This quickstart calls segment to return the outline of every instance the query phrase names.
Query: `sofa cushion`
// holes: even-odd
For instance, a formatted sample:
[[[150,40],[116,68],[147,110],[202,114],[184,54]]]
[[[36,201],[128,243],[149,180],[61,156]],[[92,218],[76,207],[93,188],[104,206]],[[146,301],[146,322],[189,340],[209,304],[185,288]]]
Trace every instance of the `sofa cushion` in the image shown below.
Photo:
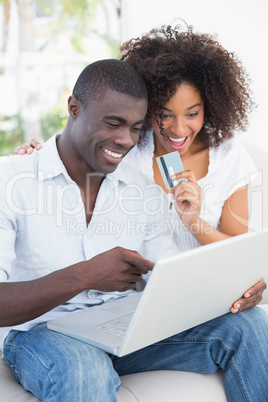
[[[181,400],[188,402],[204,401],[205,402],[227,402],[223,386],[223,377],[219,372],[212,375],[182,372],[176,371],[157,371],[155,372],[138,373],[121,377],[122,385],[118,393],[118,402],[135,402],[139,401],[146,402],[162,402],[166,400],[170,402]],[[0,400],[3,402],[34,402],[40,400],[25,390],[16,382],[8,366],[4,360],[0,358],[0,388],[1,396]]]
[[[181,401],[186,402],[227,402],[223,384],[223,376],[221,372],[210,374],[202,374],[179,371],[156,371],[152,372],[140,373],[123,376],[121,379],[123,385],[118,394],[118,402],[128,402],[132,401],[151,402],[164,402],[162,401],[175,402]],[[133,395],[134,399],[125,399],[123,394],[124,390],[128,390]]]

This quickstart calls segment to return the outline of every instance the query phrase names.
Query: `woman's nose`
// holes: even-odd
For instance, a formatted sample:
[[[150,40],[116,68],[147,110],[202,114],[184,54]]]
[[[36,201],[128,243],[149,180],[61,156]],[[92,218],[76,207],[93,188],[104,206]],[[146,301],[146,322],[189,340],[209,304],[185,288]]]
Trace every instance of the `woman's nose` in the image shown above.
[[[173,133],[179,136],[184,136],[185,132],[186,125],[183,119],[181,118],[177,118],[173,123],[171,127],[170,128]]]

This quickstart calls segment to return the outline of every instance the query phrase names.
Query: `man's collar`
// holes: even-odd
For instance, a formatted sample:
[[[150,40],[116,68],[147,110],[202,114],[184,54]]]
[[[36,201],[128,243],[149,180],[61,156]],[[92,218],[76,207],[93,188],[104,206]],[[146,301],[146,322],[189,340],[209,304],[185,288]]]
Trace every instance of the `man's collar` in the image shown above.
[[[39,161],[38,178],[40,182],[41,182],[47,179],[53,178],[61,174],[63,174],[69,180],[71,180],[64,165],[59,156],[58,150],[57,148],[56,141],[60,134],[56,134],[47,141],[43,147],[39,152]]]
[[[126,184],[132,184],[136,181],[133,172],[134,174],[134,168],[128,163],[123,160],[118,166],[116,170],[113,173],[107,174],[107,178],[113,181],[113,182],[117,181],[118,182],[120,181]]]
[[[59,156],[56,141],[60,134],[56,134],[47,141],[43,147],[39,152],[39,165],[38,178],[40,182],[41,182],[47,179],[53,178],[61,174],[63,174],[68,181],[72,181],[64,165]],[[120,181],[127,184],[135,182],[135,171],[133,167],[129,164],[123,160],[118,166],[116,170],[112,173],[107,174],[107,179],[111,181],[114,185]]]

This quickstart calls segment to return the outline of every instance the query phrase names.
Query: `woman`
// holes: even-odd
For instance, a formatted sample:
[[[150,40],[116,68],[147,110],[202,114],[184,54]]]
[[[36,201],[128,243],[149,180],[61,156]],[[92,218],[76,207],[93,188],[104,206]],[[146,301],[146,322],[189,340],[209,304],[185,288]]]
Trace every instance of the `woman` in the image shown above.
[[[149,93],[149,104],[145,128],[146,132],[138,147],[127,156],[130,162],[141,168],[142,172],[154,178],[155,182],[167,192],[155,158],[166,153],[177,151],[180,155],[185,171],[174,176],[175,181],[186,177],[174,189],[175,207],[180,218],[180,229],[176,232],[178,242],[184,250],[248,232],[248,212],[247,185],[251,175],[256,169],[240,143],[232,139],[236,130],[245,130],[248,125],[248,114],[254,105],[251,100],[247,76],[241,64],[234,54],[228,52],[209,34],[195,34],[190,26],[186,32],[177,27],[164,26],[159,29],[154,29],[140,38],[130,40],[121,46],[122,59],[134,66],[144,79]],[[244,294],[246,298],[256,290],[257,299],[265,288],[265,284],[262,280],[257,286]],[[239,312],[240,300],[232,308],[232,312]]]
[[[139,150],[130,154],[129,160],[137,166],[135,158],[149,163],[143,172],[154,177],[155,182],[166,190],[156,161],[156,157],[176,150],[180,155],[185,171],[176,175],[176,179],[187,178],[187,181],[181,181],[174,189],[175,205],[182,223],[188,228],[178,239],[184,250],[247,232],[248,218],[247,187],[244,183],[249,181],[249,177],[256,169],[239,142],[230,140],[237,129],[245,129],[248,123],[247,115],[253,106],[249,94],[247,77],[242,67],[233,54],[228,52],[209,35],[193,33],[191,27],[185,33],[178,28],[164,27],[153,30],[139,39],[133,39],[121,45],[122,59],[133,65],[139,72],[145,81],[150,97],[146,126],[147,131],[145,139],[141,140]],[[148,157],[139,158],[142,151]],[[204,209],[201,211],[202,199]],[[150,171],[151,158],[153,163]]]
[[[176,238],[182,249],[186,250],[247,232],[248,228],[248,215],[247,186],[251,174],[257,169],[240,143],[232,138],[236,130],[246,130],[248,123],[248,114],[254,105],[251,100],[247,76],[241,64],[234,54],[228,52],[209,34],[195,34],[191,28],[184,31],[177,27],[164,26],[158,29],[154,29],[140,38],[130,40],[121,46],[122,58],[137,69],[145,81],[149,94],[149,105],[145,125],[145,132],[138,145],[126,156],[125,161],[135,165],[144,174],[149,176],[167,192],[156,160],[158,156],[175,151],[179,153],[185,170],[172,178],[176,180],[184,178],[173,190],[174,206],[178,214],[173,213],[172,217],[176,225]],[[259,302],[266,284],[262,281],[244,294],[244,298],[235,303],[231,311],[236,312],[252,307]]]

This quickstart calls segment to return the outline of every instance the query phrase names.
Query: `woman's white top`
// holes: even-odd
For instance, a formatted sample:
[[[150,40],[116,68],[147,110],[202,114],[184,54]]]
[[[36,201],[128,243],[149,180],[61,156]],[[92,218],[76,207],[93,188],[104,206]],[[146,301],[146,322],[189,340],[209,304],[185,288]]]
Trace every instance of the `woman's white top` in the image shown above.
[[[200,218],[216,229],[218,229],[224,203],[236,190],[248,184],[257,170],[251,158],[239,140],[235,139],[231,139],[226,141],[217,148],[209,147],[209,166],[207,175],[198,181],[198,185],[204,189],[204,197],[200,215]],[[153,179],[154,175],[153,170],[153,162],[154,148],[153,133],[151,130],[146,132],[145,137],[141,144],[133,148],[125,158],[125,161],[133,165],[145,175]],[[173,206],[173,211],[171,225],[171,229],[175,231],[176,242],[182,250],[187,250],[200,246],[195,238],[183,224],[178,216]]]

